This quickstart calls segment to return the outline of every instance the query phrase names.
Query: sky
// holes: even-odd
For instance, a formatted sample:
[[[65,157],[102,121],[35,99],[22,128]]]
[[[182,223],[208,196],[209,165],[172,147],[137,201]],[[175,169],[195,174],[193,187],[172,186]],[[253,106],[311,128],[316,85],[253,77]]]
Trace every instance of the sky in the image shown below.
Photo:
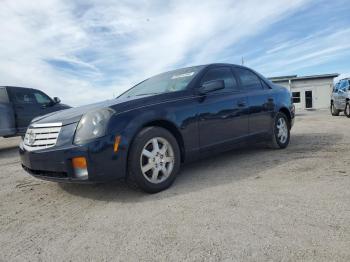
[[[350,0],[267,0],[263,1],[253,0],[157,0],[153,1],[141,0],[135,1],[117,0],[0,0],[0,85],[13,85],[41,89],[52,97],[60,97],[62,102],[75,106],[111,99],[146,78],[162,72],[182,67],[219,62],[241,64],[242,56],[245,65],[254,69],[267,77],[286,75],[308,75],[330,73],[340,73],[340,78],[350,76]]]

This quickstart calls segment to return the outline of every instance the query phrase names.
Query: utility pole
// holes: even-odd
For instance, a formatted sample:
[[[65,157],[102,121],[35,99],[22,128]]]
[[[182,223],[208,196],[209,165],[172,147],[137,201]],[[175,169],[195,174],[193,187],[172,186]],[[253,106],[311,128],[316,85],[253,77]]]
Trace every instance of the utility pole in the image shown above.
[[[242,55],[241,62],[242,67],[244,64],[244,57]]]

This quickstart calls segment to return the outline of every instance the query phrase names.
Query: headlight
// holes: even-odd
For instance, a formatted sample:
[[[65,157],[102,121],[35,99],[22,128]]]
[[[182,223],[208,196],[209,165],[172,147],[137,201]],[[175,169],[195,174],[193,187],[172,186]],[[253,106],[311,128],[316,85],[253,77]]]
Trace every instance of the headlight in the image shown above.
[[[101,137],[106,135],[107,126],[110,118],[115,112],[115,111],[109,108],[104,108],[106,109],[102,109],[86,113],[81,119],[76,130],[74,141],[75,144],[77,144]]]

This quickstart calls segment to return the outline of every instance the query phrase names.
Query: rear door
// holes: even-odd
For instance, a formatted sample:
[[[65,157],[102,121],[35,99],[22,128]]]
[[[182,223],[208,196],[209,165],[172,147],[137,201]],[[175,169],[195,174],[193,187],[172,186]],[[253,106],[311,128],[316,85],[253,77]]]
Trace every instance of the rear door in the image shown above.
[[[252,71],[248,69],[239,67],[235,67],[234,71],[239,81],[241,88],[246,95],[248,99],[249,109],[249,134],[252,135],[256,134],[269,132],[271,129],[275,104],[275,98],[272,90],[257,74]]]
[[[246,97],[239,89],[237,81],[232,72],[231,68],[227,66],[218,67],[209,69],[202,78],[198,87],[203,83],[216,80],[224,80],[225,86],[224,90],[218,90],[204,95],[200,97],[198,106],[199,124],[200,144],[202,151],[212,147],[216,147],[224,149],[223,144],[231,142],[247,135],[248,129],[248,106]]]
[[[12,87],[8,89],[10,101],[12,102],[15,113],[16,126],[19,133],[25,133],[26,130],[32,119],[40,114],[42,110],[41,106],[37,102],[36,98],[34,95],[33,89],[23,88]]]

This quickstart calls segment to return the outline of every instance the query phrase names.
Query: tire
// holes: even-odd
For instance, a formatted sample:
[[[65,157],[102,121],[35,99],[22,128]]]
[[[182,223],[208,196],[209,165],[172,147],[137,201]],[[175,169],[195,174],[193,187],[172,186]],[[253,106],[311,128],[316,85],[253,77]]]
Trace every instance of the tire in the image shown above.
[[[349,118],[350,118],[350,103],[348,102],[347,101],[346,106],[344,112],[345,115]]]
[[[330,109],[332,116],[339,116],[340,112],[339,110],[335,108],[334,104],[332,101],[330,108]]]
[[[284,113],[280,112],[276,114],[273,125],[272,130],[272,134],[271,138],[270,147],[274,149],[283,149],[287,147],[290,141],[290,125],[289,121],[287,117]]]
[[[181,160],[180,148],[176,139],[170,132],[163,128],[157,127],[147,127],[140,131],[132,143],[128,159],[128,171],[126,180],[129,185],[134,188],[139,188],[148,193],[156,193],[164,190],[171,186],[175,179],[177,174],[180,170]]]

